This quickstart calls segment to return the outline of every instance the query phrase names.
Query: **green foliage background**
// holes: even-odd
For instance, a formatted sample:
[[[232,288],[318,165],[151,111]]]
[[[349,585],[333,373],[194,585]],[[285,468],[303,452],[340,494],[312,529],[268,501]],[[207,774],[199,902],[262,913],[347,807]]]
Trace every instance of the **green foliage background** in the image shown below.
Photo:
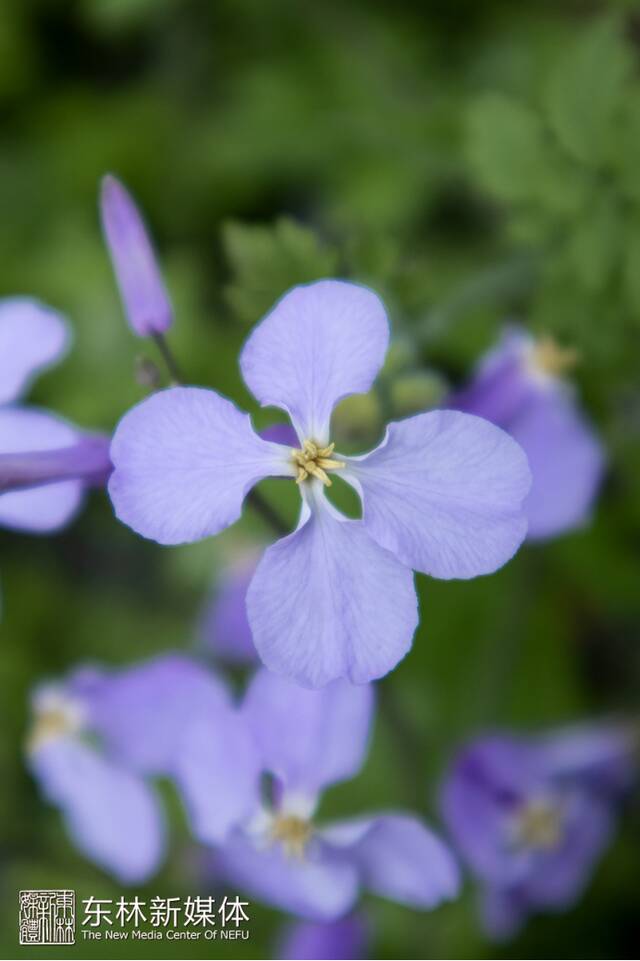
[[[133,189],[153,226],[178,314],[171,341],[190,382],[208,384],[255,410],[237,372],[236,353],[249,328],[288,286],[336,273],[370,284],[385,297],[394,323],[394,348],[377,394],[343,406],[335,430],[342,443],[362,450],[379,436],[382,420],[436,404],[449,382],[458,383],[511,316],[578,346],[582,361],[576,377],[586,407],[608,447],[611,468],[591,527],[543,546],[527,546],[501,573],[467,583],[418,579],[423,619],[411,656],[386,680],[370,758],[362,776],[327,796],[323,815],[410,804],[437,820],[437,778],[457,743],[492,724],[535,730],[583,717],[637,711],[640,541],[638,348],[640,339],[640,8],[634,2],[411,0],[305,3],[289,0],[3,0],[0,21],[0,293],[32,293],[67,313],[75,330],[74,348],[63,364],[40,379],[31,396],[85,426],[111,430],[123,412],[144,394],[133,375],[136,358],[152,349],[131,336],[123,320],[97,222],[98,178],[111,169]],[[115,521],[105,495],[96,495],[72,528],[49,540],[1,532],[2,636],[1,951],[16,956],[16,889],[71,886],[82,896],[118,897],[123,890],[77,855],[66,840],[58,814],[44,805],[23,766],[28,691],[39,677],[61,674],[83,659],[115,664],[196,645],[196,617],[223,561],[241,545],[271,536],[248,509],[238,526],[213,541],[169,551],[143,541]],[[491,946],[476,927],[473,892],[433,914],[418,914],[372,899],[367,905],[374,936],[372,957],[620,957],[637,945],[638,812],[633,803],[580,905],[565,915],[537,918],[510,946]],[[188,839],[180,806],[166,789],[175,824],[168,863],[139,896],[203,893],[198,852]],[[251,942],[224,949],[231,957],[263,957],[272,951],[281,917],[254,904]],[[205,956],[216,947],[151,944],[137,949],[139,956]],[[289,519],[295,515],[295,491],[274,482],[264,492]],[[130,947],[79,945],[69,956],[128,957]]]

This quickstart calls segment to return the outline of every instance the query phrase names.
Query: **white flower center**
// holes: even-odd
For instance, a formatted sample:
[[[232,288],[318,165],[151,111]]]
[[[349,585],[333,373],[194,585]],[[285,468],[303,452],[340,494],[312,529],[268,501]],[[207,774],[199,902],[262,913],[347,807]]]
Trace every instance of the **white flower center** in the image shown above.
[[[326,471],[336,470],[346,467],[345,462],[333,459],[332,455],[335,446],[334,442],[326,446],[321,446],[313,440],[308,439],[303,442],[302,448],[293,450],[291,455],[296,473],[296,483],[301,484],[310,477],[318,478],[326,487],[331,486],[332,482]]]
[[[39,692],[35,701],[32,725],[27,738],[27,751],[32,752],[45,743],[66,735],[79,733],[83,728],[85,720],[84,713],[81,704],[57,688],[53,687]]]

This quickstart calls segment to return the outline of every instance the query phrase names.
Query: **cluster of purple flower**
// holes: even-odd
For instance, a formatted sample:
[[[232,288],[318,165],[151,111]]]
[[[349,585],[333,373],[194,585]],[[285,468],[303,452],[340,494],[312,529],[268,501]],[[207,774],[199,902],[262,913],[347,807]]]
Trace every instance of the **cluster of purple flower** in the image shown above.
[[[183,800],[194,837],[214,852],[207,872],[215,883],[228,883],[257,899],[306,920],[294,931],[293,942],[317,946],[335,938],[343,953],[350,938],[361,944],[362,923],[351,915],[361,889],[423,911],[455,897],[461,887],[456,853],[482,885],[482,919],[488,933],[497,938],[513,934],[531,911],[564,909],[576,900],[611,836],[616,808],[632,780],[632,732],[619,723],[582,725],[531,738],[498,732],[476,740],[461,749],[443,780],[440,809],[451,840],[447,843],[411,813],[392,811],[326,823],[316,817],[323,791],[357,775],[366,758],[374,712],[374,685],[354,685],[339,679],[319,690],[309,690],[258,667],[238,705],[219,676],[192,658],[167,654],[147,663],[117,672],[83,667],[64,681],[39,687],[33,697],[33,724],[28,743],[29,764],[46,797],[62,810],[71,839],[85,855],[127,884],[142,881],[158,870],[166,849],[165,823],[153,779],[171,778]]]
[[[192,542],[218,533],[240,518],[244,502],[260,479],[274,475],[296,484],[302,500],[296,530],[230,570],[202,623],[218,653],[237,663],[261,662],[238,705],[220,678],[194,659],[168,655],[125,671],[79,669],[63,682],[37,689],[28,762],[48,798],[62,809],[73,840],[86,855],[126,883],[138,882],[156,870],[165,852],[165,821],[152,779],[170,777],[183,797],[195,838],[214,849],[213,872],[258,898],[308,920],[292,937],[299,955],[319,943],[363,943],[361,921],[350,913],[362,888],[419,909],[456,897],[460,882],[456,860],[448,845],[413,815],[393,811],[324,825],[316,816],[321,791],[358,773],[366,753],[374,705],[373,684],[408,654],[419,618],[412,572],[462,580],[495,571],[513,556],[526,536],[541,540],[585,523],[603,474],[604,454],[562,375],[574,357],[551,341],[512,330],[480,366],[468,387],[450,396],[448,406],[390,424],[379,447],[359,457],[338,453],[330,435],[332,409],[345,396],[369,391],[384,360],[390,333],[384,306],[372,290],[344,281],[324,280],[289,291],[251,333],[239,358],[244,381],[260,405],[282,408],[293,425],[257,434],[248,416],[214,390],[176,385],[150,395],[122,417],[112,439],[85,434],[47,413],[11,405],[34,371],[60,357],[67,338],[61,317],[33,301],[14,299],[0,303],[0,511],[0,523],[32,531],[51,531],[71,519],[87,486],[106,484],[118,518],[139,534],[165,545]],[[454,848],[484,886],[483,914],[488,931],[509,934],[534,909],[563,906],[575,898],[609,836],[614,805],[630,775],[630,739],[622,726],[609,724],[525,739],[505,734],[480,739],[462,750],[444,783],[442,813]],[[101,194],[103,224],[125,310],[134,333],[156,339],[164,353],[173,312],[147,233],[131,197],[117,180],[107,177]],[[354,489],[363,506],[360,520],[343,517],[325,493],[337,476]]]

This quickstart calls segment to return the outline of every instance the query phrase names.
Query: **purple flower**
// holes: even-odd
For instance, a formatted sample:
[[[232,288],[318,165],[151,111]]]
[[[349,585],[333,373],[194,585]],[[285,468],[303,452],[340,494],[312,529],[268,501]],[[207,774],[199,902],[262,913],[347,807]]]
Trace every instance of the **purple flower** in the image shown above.
[[[200,626],[200,633],[205,646],[223,661],[233,665],[251,664],[258,659],[247,616],[246,605],[246,595],[257,565],[259,553],[254,551],[246,551],[227,564],[219,576],[213,596],[206,605]]]
[[[68,338],[66,323],[60,315],[34,300],[26,298],[10,298],[0,301],[0,445],[0,525],[33,532],[49,532],[66,524],[77,511],[87,485],[104,484],[111,468],[108,450],[109,442],[105,436],[85,434],[57,416],[34,408],[15,405],[16,399],[28,386],[35,373],[59,359],[66,349]]]
[[[449,404],[461,410],[484,417],[506,430],[520,444],[527,455],[533,476],[533,483],[525,505],[528,521],[528,538],[535,539],[551,537],[582,525],[588,520],[604,469],[604,457],[601,445],[577,407],[572,391],[560,376],[575,361],[575,353],[558,347],[549,337],[535,340],[523,331],[510,328],[499,345],[483,359],[471,384],[453,397]]]
[[[104,235],[108,246],[124,309],[134,333],[142,337],[163,334],[172,325],[173,311],[144,222],[131,196],[122,184],[114,176],[108,175],[103,178],[100,205]]]
[[[444,843],[411,814],[391,812],[321,825],[314,817],[324,788],[350,778],[359,772],[366,754],[373,704],[371,686],[352,686],[341,679],[319,691],[308,690],[261,669],[250,684],[242,706],[242,717],[251,735],[255,755],[245,754],[243,773],[239,762],[223,781],[207,730],[199,743],[191,736],[184,756],[180,782],[190,810],[196,836],[205,843],[217,844],[214,866],[225,881],[274,906],[314,921],[331,921],[351,911],[361,887],[414,908],[429,909],[458,894],[458,872],[454,861]],[[222,794],[233,789],[236,777],[242,777],[245,784],[254,776],[253,801],[235,828],[221,841],[216,809]],[[271,777],[270,790],[259,793],[258,772]]]
[[[367,926],[359,915],[350,915],[336,921],[328,922],[296,921],[287,925],[274,956],[281,959],[292,959],[292,961],[301,961],[317,959],[357,959],[366,957],[367,945]]]
[[[164,544],[179,544],[216,534],[239,518],[245,496],[258,481],[270,475],[296,479],[302,496],[302,511],[297,529],[264,552],[247,594],[248,617],[258,655],[270,669],[314,688],[344,676],[359,684],[384,675],[407,653],[418,618],[411,568],[442,578],[466,578],[494,571],[513,555],[525,535],[526,521],[520,505],[529,490],[530,476],[523,452],[507,435],[484,420],[454,411],[434,411],[391,424],[380,446],[366,456],[348,457],[334,452],[329,430],[332,409],[344,396],[368,390],[384,360],[389,334],[384,306],[373,292],[357,285],[330,280],[292,289],[254,330],[243,349],[240,364],[245,381],[260,403],[286,409],[298,434],[298,449],[262,439],[253,430],[248,416],[212,390],[176,387],[153,395],[127,413],[117,428],[111,451],[115,469],[109,487],[118,518],[142,535]],[[323,491],[337,472],[359,492],[363,502],[363,520],[348,520],[331,505]]]
[[[471,743],[455,758],[442,790],[442,811],[457,849],[482,884],[482,914],[485,927],[496,938],[514,934],[529,914],[539,910],[564,910],[578,898],[597,861],[608,844],[612,831],[615,800],[632,778],[631,736],[620,725],[594,725],[576,726],[545,737],[527,738],[505,734],[483,737]]]
[[[165,655],[151,662],[113,673],[90,668],[79,669],[64,682],[40,687],[33,697],[33,728],[28,741],[28,765],[48,800],[62,811],[70,837],[83,854],[126,884],[144,880],[157,869],[165,851],[165,826],[158,799],[148,779],[154,776],[176,776],[186,739],[199,724],[214,720],[211,744],[215,751],[216,735],[226,740],[230,755],[238,749],[239,736],[232,722],[236,713],[224,688],[214,676],[183,656]],[[238,797],[231,789],[225,795],[231,805]],[[230,814],[219,808],[220,824]]]

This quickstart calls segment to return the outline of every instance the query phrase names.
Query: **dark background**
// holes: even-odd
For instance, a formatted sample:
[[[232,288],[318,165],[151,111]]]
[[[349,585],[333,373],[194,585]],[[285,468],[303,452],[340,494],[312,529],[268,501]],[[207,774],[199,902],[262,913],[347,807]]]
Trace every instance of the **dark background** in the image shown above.
[[[39,380],[30,397],[87,427],[109,430],[143,391],[134,378],[135,358],[154,353],[125,326],[99,229],[96,202],[99,179],[108,170],[122,177],[146,209],[178,313],[170,339],[190,382],[208,384],[254,410],[237,372],[236,353],[251,325],[291,284],[333,274],[369,283],[385,298],[393,321],[394,348],[377,394],[342,407],[335,432],[342,445],[366,450],[380,434],[382,421],[435,404],[513,317],[578,347],[582,359],[575,378],[587,409],[607,447],[610,464],[592,526],[547,544],[527,547],[496,576],[449,584],[418,577],[423,620],[412,653],[386,681],[371,754],[362,776],[328,795],[322,814],[351,813],[406,804],[437,820],[436,795],[441,768],[458,744],[489,725],[537,731],[576,719],[637,711],[640,543],[638,346],[640,329],[640,15],[637,3],[535,2],[298,2],[162,0],[4,0],[0,12],[0,294],[31,293],[68,314],[76,335],[68,359]],[[200,609],[226,556],[271,534],[252,513],[215,541],[163,550],[116,523],[105,495],[96,494],[71,528],[51,539],[1,533],[2,657],[1,919],[3,957],[15,957],[18,888],[70,887],[81,897],[118,897],[124,890],[77,855],[64,835],[58,813],[44,805],[24,766],[22,751],[32,685],[86,660],[123,664],[171,648],[192,648]],[[638,811],[632,804],[579,906],[563,915],[534,919],[516,942],[496,948],[478,930],[471,884],[459,902],[426,915],[373,899],[365,906],[375,935],[372,957],[624,957],[638,948]],[[166,788],[175,823],[168,864],[139,896],[204,893],[199,853],[189,840],[179,804]],[[251,942],[216,948],[214,942],[137,945],[137,956],[263,956],[271,951],[282,917],[253,904]],[[74,956],[130,956],[131,946],[78,944]],[[264,493],[293,519],[295,492],[274,482]]]

